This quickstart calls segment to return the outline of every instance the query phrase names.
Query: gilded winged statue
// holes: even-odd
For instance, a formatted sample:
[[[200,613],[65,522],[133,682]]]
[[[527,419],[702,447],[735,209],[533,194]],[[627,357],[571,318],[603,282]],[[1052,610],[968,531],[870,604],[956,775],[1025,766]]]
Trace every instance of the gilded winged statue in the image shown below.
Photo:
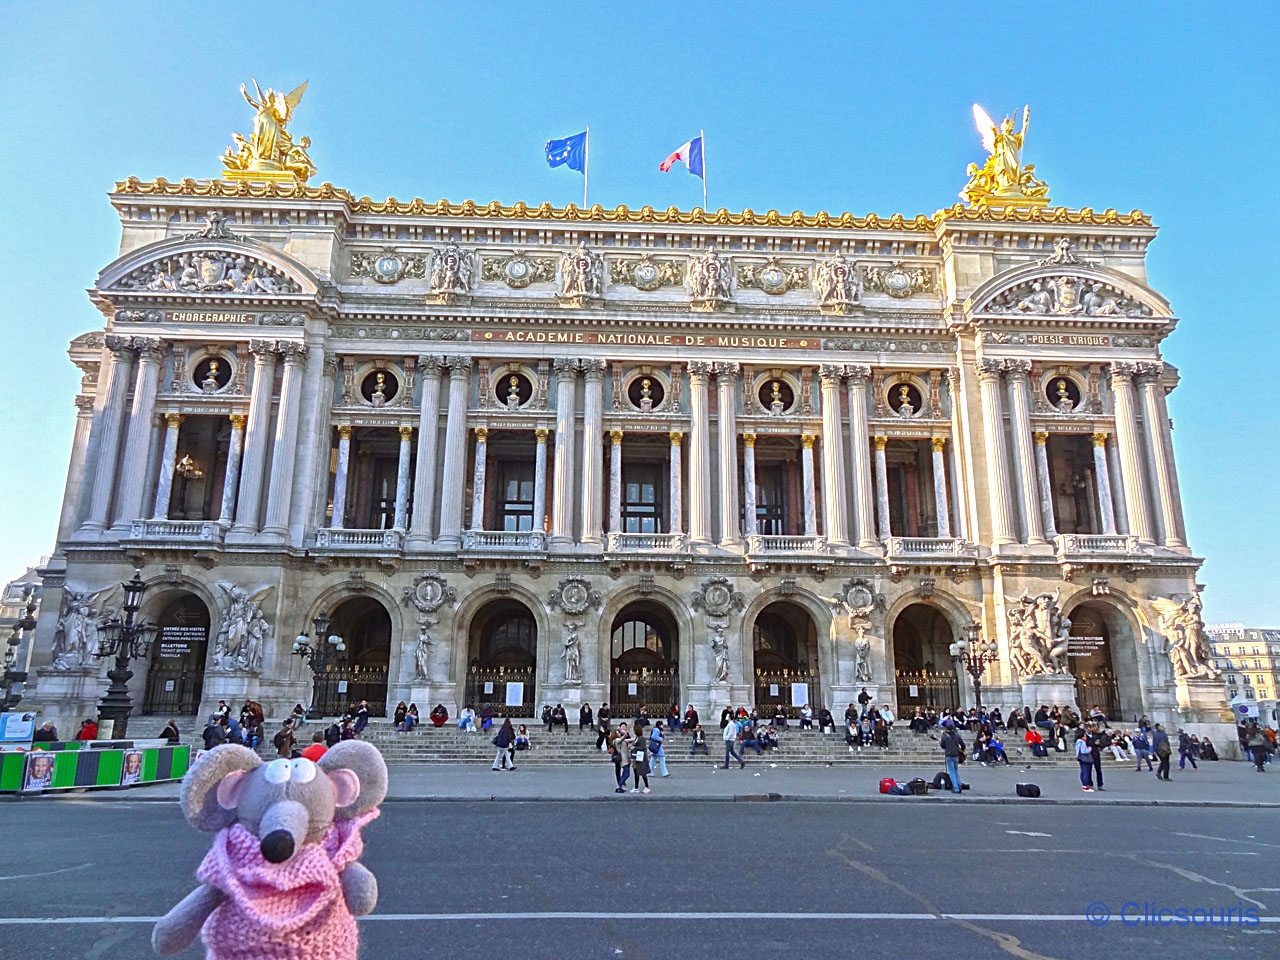
[[[968,169],[969,181],[959,196],[975,207],[991,200],[1030,201],[1045,204],[1048,200],[1048,185],[1034,176],[1034,164],[1022,165],[1022,152],[1029,123],[1029,106],[1024,106],[1021,130],[1015,130],[1014,117],[1005,117],[998,125],[979,104],[974,104],[972,108],[975,122],[988,155],[982,166],[971,163]]]
[[[243,97],[255,110],[253,132],[249,138],[233,133],[234,146],[227,148],[221,159],[229,174],[260,174],[275,175],[272,179],[294,178],[303,183],[316,171],[307,153],[311,141],[305,136],[295,143],[287,127],[308,86],[306,81],[287,94],[268,88],[264,93],[254,79],[255,96],[249,94],[245,85],[239,87]]]

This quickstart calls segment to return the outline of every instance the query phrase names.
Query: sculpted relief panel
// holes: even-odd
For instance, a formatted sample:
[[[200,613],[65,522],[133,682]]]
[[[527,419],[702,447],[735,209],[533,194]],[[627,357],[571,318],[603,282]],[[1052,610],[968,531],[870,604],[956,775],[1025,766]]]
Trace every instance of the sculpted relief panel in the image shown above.
[[[264,261],[249,254],[212,250],[199,250],[172,254],[133,270],[115,283],[116,289],[192,293],[273,295],[299,293],[299,286],[278,270]]]

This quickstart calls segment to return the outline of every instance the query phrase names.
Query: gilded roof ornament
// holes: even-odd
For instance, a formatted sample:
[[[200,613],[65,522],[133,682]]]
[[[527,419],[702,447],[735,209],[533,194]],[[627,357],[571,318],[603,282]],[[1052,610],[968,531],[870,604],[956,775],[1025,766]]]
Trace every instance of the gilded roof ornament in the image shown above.
[[[1048,185],[1034,176],[1034,165],[1022,163],[1022,152],[1029,121],[1029,106],[1024,106],[1021,131],[1015,131],[1014,117],[1006,117],[997,125],[980,105],[974,104],[972,109],[974,118],[988,156],[981,167],[974,163],[969,164],[967,171],[969,181],[959,195],[968,205],[982,210],[1016,208],[1041,208],[1049,204]]]
[[[305,135],[296,144],[287,128],[293,113],[305,93],[307,81],[285,95],[270,88],[264,93],[253,79],[257,99],[250,95],[243,83],[240,88],[243,98],[256,110],[252,133],[248,138],[233,132],[233,146],[228,147],[220,159],[224,166],[223,177],[232,181],[279,182],[305,184],[316,171],[307,152],[311,142]]]

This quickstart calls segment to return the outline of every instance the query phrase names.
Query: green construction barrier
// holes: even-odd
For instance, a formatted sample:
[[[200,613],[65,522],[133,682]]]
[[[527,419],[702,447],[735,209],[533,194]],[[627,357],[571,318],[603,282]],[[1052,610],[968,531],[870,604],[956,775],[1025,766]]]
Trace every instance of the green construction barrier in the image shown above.
[[[130,747],[86,749],[82,743],[72,746],[53,745],[53,748],[0,754],[0,793],[38,793],[52,791],[106,787],[128,787],[181,779],[190,765],[192,747],[184,745],[157,747]]]

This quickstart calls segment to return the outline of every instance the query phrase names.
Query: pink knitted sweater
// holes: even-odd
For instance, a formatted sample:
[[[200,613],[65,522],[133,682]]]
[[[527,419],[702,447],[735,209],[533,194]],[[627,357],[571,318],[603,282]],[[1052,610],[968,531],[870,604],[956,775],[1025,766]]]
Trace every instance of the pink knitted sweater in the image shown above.
[[[261,856],[258,837],[238,823],[219,832],[196,874],[200,881],[226,894],[227,899],[211,913],[201,929],[208,960],[356,960],[358,952],[357,924],[345,905],[339,878],[341,871],[360,857],[363,847],[359,829],[380,814],[376,808],[356,818],[334,822],[319,842],[304,845],[285,863],[273,864]]]

